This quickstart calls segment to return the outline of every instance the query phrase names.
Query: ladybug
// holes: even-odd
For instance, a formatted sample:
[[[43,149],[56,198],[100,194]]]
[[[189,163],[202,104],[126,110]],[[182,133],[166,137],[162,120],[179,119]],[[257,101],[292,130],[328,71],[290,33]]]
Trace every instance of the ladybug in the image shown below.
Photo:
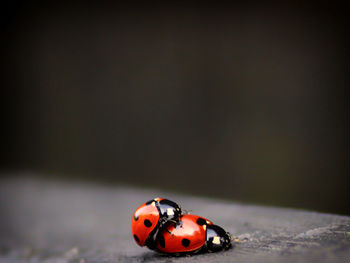
[[[174,202],[170,200],[161,198],[156,198],[149,201],[137,208],[133,215],[131,224],[132,232],[134,239],[138,245],[142,246],[146,246],[151,249],[155,249],[155,242],[157,234],[165,225],[171,222],[177,223],[182,213],[180,206]]]
[[[199,216],[193,215],[182,215],[178,223],[169,225],[158,233],[156,244],[156,250],[162,253],[172,254],[176,255],[207,252],[215,252],[227,249],[231,247],[231,235],[219,226],[215,225],[209,220]]]

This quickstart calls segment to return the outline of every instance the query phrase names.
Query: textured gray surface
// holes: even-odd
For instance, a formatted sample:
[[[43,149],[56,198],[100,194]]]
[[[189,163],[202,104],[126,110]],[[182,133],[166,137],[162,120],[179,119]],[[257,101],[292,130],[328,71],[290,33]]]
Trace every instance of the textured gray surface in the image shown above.
[[[350,221],[349,217],[285,209],[244,205],[207,198],[200,198],[175,194],[151,189],[147,190],[122,186],[118,187],[111,187],[53,181],[44,181],[29,177],[17,177],[13,179],[3,179],[0,184],[0,262],[172,262],[337,262],[350,262]],[[130,233],[130,222],[133,211],[139,204],[158,196],[169,198],[181,204],[184,209],[192,210],[191,213],[207,217],[233,234],[241,241],[232,249],[225,252],[176,258],[159,255],[135,244]]]

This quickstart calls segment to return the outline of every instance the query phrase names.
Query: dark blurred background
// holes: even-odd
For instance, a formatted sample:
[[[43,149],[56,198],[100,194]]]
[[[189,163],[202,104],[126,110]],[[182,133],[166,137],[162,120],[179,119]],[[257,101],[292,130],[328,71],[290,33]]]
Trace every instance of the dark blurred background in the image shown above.
[[[173,3],[119,4],[102,1],[50,1],[44,4],[32,1],[8,1],[2,11],[1,63],[3,74],[1,97],[2,115],[1,170],[3,175],[15,171],[25,171],[72,180],[86,180],[103,183],[130,184],[253,203],[302,208],[350,215],[349,199],[348,138],[349,129],[345,91],[349,87],[347,25],[348,16],[340,4],[327,1],[305,4],[300,1],[284,1],[283,5],[246,4],[242,1],[235,4],[198,5]]]

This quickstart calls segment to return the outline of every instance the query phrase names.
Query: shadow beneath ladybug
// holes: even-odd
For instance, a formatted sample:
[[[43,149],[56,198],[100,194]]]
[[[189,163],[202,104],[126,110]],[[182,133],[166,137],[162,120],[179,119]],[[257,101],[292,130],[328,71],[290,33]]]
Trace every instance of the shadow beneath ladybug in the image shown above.
[[[211,255],[220,253],[224,253],[234,248],[234,244],[233,244],[227,249],[223,250],[214,252],[210,252],[202,250],[199,251],[194,253],[192,252],[185,252],[169,254],[156,252],[156,251],[144,253],[143,255],[143,259],[145,259],[141,262],[155,261],[158,259],[176,259],[201,256],[207,255]]]

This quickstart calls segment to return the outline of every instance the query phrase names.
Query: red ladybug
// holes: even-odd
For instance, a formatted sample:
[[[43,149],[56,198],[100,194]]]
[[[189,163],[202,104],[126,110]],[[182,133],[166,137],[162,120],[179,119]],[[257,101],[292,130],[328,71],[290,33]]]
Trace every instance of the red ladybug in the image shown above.
[[[179,218],[182,213],[180,206],[173,202],[167,199],[160,198],[156,198],[149,201],[137,208],[133,216],[131,225],[132,231],[133,236],[137,244],[141,246],[146,246],[153,250],[155,246],[155,241],[158,231],[164,227],[168,222],[178,222]]]
[[[202,217],[194,215],[183,215],[180,219],[179,223],[169,225],[159,232],[157,237],[156,248],[159,252],[173,254],[199,253],[200,252],[214,252],[227,249],[231,247],[231,238],[229,234],[219,226],[215,225],[210,221]]]

